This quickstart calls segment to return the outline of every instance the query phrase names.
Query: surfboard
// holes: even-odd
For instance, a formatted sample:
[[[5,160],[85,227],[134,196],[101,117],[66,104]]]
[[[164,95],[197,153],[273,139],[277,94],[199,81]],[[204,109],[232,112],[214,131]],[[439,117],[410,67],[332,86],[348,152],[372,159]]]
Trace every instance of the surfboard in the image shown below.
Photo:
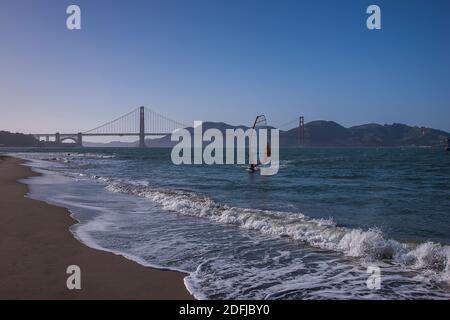
[[[245,170],[250,173],[254,173],[260,170],[259,169],[258,167],[253,168],[249,167]]]

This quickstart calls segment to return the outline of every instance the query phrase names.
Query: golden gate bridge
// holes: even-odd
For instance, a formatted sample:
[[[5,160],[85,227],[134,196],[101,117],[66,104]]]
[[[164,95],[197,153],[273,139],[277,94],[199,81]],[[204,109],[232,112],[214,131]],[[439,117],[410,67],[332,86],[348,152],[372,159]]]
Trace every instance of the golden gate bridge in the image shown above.
[[[75,133],[42,133],[32,134],[39,140],[44,139],[56,146],[63,146],[64,141],[72,141],[76,145],[81,147],[83,143],[83,137],[109,137],[116,136],[120,137],[133,136],[139,137],[139,147],[142,148],[146,147],[145,140],[147,136],[163,136],[170,135],[175,130],[188,127],[188,125],[178,122],[158,113],[147,107],[141,106],[122,116],[92,129],[86,131]],[[299,117],[299,141],[302,143],[304,134],[304,117]],[[282,128],[294,123],[298,120],[293,120],[277,128]]]
[[[92,129],[83,132],[73,133],[62,133],[58,132],[53,134],[46,133],[32,134],[39,140],[45,138],[48,143],[52,137],[55,144],[59,145],[68,140],[73,141],[77,146],[82,146],[83,141],[83,137],[99,137],[118,136],[122,137],[127,136],[135,136],[139,137],[139,147],[145,147],[145,137],[150,136],[163,136],[171,134],[176,129],[187,127],[187,125],[164,116],[146,107],[142,106],[118,118]]]

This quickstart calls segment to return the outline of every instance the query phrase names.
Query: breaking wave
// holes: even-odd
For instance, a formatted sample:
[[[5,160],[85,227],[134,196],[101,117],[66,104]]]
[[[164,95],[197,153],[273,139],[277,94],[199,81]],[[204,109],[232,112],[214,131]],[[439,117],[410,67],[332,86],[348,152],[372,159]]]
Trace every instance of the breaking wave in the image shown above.
[[[68,152],[64,153],[58,152],[51,152],[47,153],[14,153],[13,155],[27,160],[34,161],[38,160],[43,161],[47,161],[67,164],[75,160],[79,161],[83,160],[85,161],[89,159],[116,159],[118,155],[114,154],[99,153],[79,152]]]
[[[217,203],[207,196],[192,192],[184,191],[160,190],[136,183],[113,181],[96,176],[95,179],[106,184],[106,189],[112,192],[129,194],[146,198],[161,206],[165,210],[183,215],[207,219],[213,222],[234,225],[244,229],[254,230],[264,234],[278,238],[282,237],[303,242],[313,247],[340,252],[349,257],[361,258],[370,261],[385,261],[391,263],[396,263],[403,267],[417,271],[423,279],[446,284],[450,283],[450,247],[436,243],[428,242],[418,244],[404,243],[391,239],[387,239],[379,229],[352,229],[339,226],[331,219],[314,219],[299,213],[265,210],[234,207]]]

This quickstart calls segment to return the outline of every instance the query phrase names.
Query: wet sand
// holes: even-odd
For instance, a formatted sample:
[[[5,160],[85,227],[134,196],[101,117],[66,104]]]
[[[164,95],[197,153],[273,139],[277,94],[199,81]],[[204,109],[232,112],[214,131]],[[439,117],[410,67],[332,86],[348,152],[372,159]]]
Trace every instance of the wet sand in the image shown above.
[[[29,188],[16,180],[38,175],[28,167],[21,165],[24,161],[15,158],[0,156],[0,299],[192,299],[183,282],[185,274],[145,267],[118,255],[89,248],[75,239],[69,229],[75,222],[67,209],[55,206],[25,197]],[[81,290],[68,290],[66,283],[69,276],[66,272],[69,265],[78,265],[81,270]]]

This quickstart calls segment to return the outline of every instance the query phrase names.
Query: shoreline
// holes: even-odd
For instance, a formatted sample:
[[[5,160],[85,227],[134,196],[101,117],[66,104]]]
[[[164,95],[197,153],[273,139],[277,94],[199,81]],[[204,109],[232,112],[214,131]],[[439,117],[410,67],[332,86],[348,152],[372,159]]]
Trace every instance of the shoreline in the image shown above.
[[[141,265],[120,255],[88,247],[75,238],[69,228],[77,223],[66,208],[56,206],[26,197],[29,190],[27,185],[18,180],[40,175],[22,164],[27,161],[8,156],[0,156],[0,224],[3,230],[0,234],[0,299],[128,299],[183,300],[194,299],[185,286],[184,281],[186,274],[179,272],[157,269]],[[70,265],[78,265],[81,270],[81,290],[67,290],[66,282],[70,275],[65,272]]]

